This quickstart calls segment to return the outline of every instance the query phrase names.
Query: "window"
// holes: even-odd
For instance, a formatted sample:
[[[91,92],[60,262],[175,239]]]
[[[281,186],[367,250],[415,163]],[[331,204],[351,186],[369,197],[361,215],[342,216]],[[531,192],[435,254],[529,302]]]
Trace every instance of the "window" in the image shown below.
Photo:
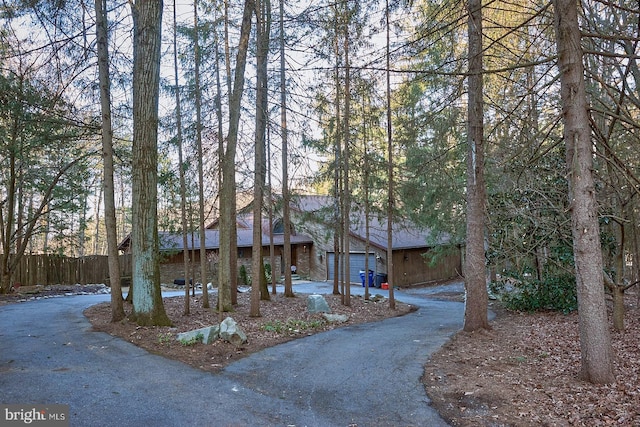
[[[284,234],[284,220],[281,218],[279,218],[274,221],[273,228],[273,234]],[[292,223],[291,223],[290,227],[291,231],[290,230],[291,235],[296,235],[295,230]]]
[[[284,234],[284,222],[282,219],[278,219],[274,222],[273,227],[273,234]]]

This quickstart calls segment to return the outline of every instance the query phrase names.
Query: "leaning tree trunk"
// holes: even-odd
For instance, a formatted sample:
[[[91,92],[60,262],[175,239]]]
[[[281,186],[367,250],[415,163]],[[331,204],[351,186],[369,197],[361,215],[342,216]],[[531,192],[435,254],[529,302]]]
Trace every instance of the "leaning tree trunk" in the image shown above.
[[[564,122],[564,137],[566,148],[566,158],[569,186],[569,194],[572,222],[573,244],[578,300],[579,325],[582,361],[582,369],[581,374],[584,380],[600,384],[614,381],[611,344],[604,296],[603,275],[603,266],[593,173],[593,161],[590,124],[587,102],[576,0],[554,0],[555,14],[556,36],[560,74],[562,111]]]
[[[221,192],[220,241],[220,258],[218,304],[220,312],[233,310],[233,299],[232,291],[236,285],[235,281],[237,276],[237,236],[235,220],[236,199],[235,186],[235,158],[238,137],[241,99],[243,94],[246,59],[251,29],[251,21],[254,5],[253,0],[245,0],[240,39],[237,55],[233,90],[230,96],[229,109],[229,126],[226,151],[222,163],[223,178]]]
[[[119,257],[117,243],[116,213],[115,208],[114,179],[113,143],[113,136],[111,116],[109,67],[107,36],[106,0],[96,0],[95,5],[98,60],[102,122],[102,139],[104,170],[103,185],[104,189],[105,221],[107,239],[108,267],[110,281],[112,322],[121,321],[125,316],[121,287]]]

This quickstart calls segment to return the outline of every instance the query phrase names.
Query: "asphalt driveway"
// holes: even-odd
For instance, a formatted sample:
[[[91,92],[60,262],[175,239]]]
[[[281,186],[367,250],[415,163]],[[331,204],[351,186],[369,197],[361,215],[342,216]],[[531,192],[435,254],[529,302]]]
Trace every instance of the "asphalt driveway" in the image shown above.
[[[109,295],[88,295],[46,299],[0,307],[0,402],[22,404],[70,404],[70,426],[415,426],[443,426],[447,425],[430,406],[420,380],[426,359],[462,326],[464,304],[428,299],[434,288],[408,293],[396,291],[396,299],[420,306],[417,312],[375,323],[350,326],[292,341],[254,354],[230,365],[219,374],[206,373],[177,362],[151,354],[127,342],[103,333],[94,332],[82,313],[85,308],[108,299]],[[294,285],[296,293],[330,293],[332,287],[324,282]],[[361,288],[353,287],[352,293],[360,292]],[[377,288],[376,293],[387,294]]]

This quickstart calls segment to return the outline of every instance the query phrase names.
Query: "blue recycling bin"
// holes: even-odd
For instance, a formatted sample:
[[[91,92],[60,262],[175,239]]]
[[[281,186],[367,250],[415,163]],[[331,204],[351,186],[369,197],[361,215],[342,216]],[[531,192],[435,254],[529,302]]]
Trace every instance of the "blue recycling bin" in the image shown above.
[[[369,287],[372,287],[374,283],[374,272],[371,270],[369,270],[368,275],[368,281]],[[365,271],[363,270],[362,269],[359,273],[360,275],[362,286],[363,287],[365,287]]]

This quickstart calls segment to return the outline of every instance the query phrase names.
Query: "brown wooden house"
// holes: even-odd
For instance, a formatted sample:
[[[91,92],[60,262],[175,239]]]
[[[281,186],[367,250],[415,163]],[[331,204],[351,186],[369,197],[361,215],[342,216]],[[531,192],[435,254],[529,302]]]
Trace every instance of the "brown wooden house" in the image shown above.
[[[161,283],[172,283],[176,280],[184,277],[184,262],[183,237],[181,233],[159,232],[159,244],[162,260],[160,267]],[[265,264],[271,264],[270,250],[273,239],[274,253],[274,265],[271,270],[280,275],[284,273],[283,257],[284,237],[282,230],[282,221],[274,221],[274,232],[269,231],[269,222],[267,218],[262,218],[262,256]],[[241,212],[237,213],[237,234],[238,268],[244,265],[250,274],[253,255],[253,216],[251,212]],[[308,235],[299,234],[292,230],[290,241],[292,252],[292,260],[298,275],[309,278],[310,270],[310,254],[313,241]],[[216,282],[219,248],[219,239],[218,220],[208,226],[205,232],[204,246],[206,251],[209,274],[208,281]],[[196,281],[200,283],[200,236],[198,231],[187,235],[187,248],[189,252],[189,259],[193,272],[190,277],[196,277]],[[130,235],[119,244],[119,249],[125,253],[130,253]]]
[[[335,277],[333,237],[336,223],[334,219],[334,199],[328,196],[308,195],[296,195],[291,202],[291,241],[292,263],[301,277],[319,281],[331,280]],[[460,274],[462,261],[461,250],[458,246],[440,258],[433,266],[428,261],[430,252],[434,250],[434,246],[428,245],[429,231],[419,228],[407,221],[393,224],[393,244],[394,286],[407,287],[454,278]],[[350,238],[350,282],[361,283],[360,273],[364,272],[366,259],[378,285],[387,278],[387,244],[386,219],[369,218],[367,251],[367,228],[363,212],[356,207],[352,209]],[[160,249],[164,257],[161,267],[161,279],[163,283],[172,283],[174,279],[183,277],[183,239],[181,234],[160,232]],[[270,247],[273,240],[275,261],[272,270],[281,276],[289,266],[283,266],[283,222],[280,213],[275,213],[272,227],[266,216],[259,220],[262,231],[262,256],[265,264],[270,264]],[[237,223],[238,269],[242,265],[251,271],[253,228],[255,224],[250,204],[237,213]],[[211,280],[216,282],[219,245],[218,220],[207,226],[204,245],[206,249]],[[199,277],[200,253],[200,238],[197,232],[187,238],[191,264],[194,268],[193,277]],[[129,237],[120,244],[122,252],[128,252]],[[445,239],[437,244],[447,244]]]
[[[434,246],[427,244],[430,236],[430,230],[421,229],[408,221],[393,223],[393,246],[394,286],[409,287],[436,281],[442,281],[458,277],[462,270],[462,253],[460,247],[455,247],[438,257],[438,261],[433,265],[428,262],[430,253],[435,250]],[[334,266],[335,253],[333,241],[335,203],[333,197],[317,195],[300,195],[292,198],[291,209],[293,221],[300,232],[307,234],[313,239],[312,254],[310,262],[310,278],[316,280],[332,280],[336,274]],[[360,273],[365,271],[365,261],[368,257],[368,267],[373,273],[376,282],[387,279],[387,227],[386,218],[381,219],[376,216],[370,216],[368,223],[368,251],[366,251],[367,243],[367,223],[363,210],[355,206],[351,209],[350,232],[350,281],[355,283],[362,282]],[[448,245],[447,239],[442,239],[437,245]],[[342,278],[342,272],[338,272],[338,276]]]

